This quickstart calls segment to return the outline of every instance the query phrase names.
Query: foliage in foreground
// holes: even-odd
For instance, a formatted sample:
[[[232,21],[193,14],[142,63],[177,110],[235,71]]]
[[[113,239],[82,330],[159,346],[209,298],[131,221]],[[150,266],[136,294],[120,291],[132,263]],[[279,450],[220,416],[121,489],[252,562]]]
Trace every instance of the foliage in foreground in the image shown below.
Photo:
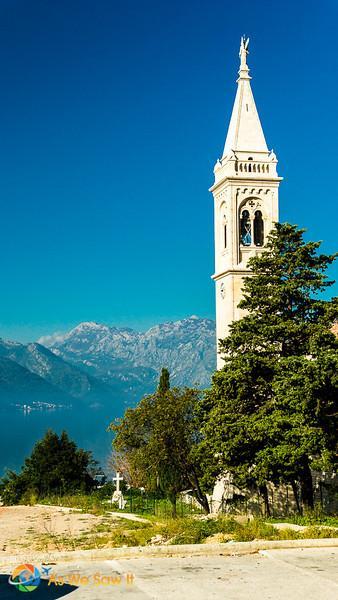
[[[288,224],[276,224],[268,239],[265,251],[249,261],[252,274],[244,280],[244,292],[239,307],[245,311],[243,318],[231,325],[229,336],[219,343],[225,363],[223,369],[214,375],[211,389],[206,394],[203,409],[203,439],[200,445],[199,454],[204,467],[206,482],[210,484],[220,474],[230,470],[238,486],[258,489],[265,498],[267,514],[269,510],[266,485],[268,481],[291,483],[296,497],[299,482],[303,506],[314,508],[311,468],[327,470],[335,467],[338,454],[338,340],[330,330],[333,324],[338,318],[338,298],[326,302],[320,295],[331,283],[324,272],[337,256],[318,254],[319,243],[303,241],[303,230]]]
[[[50,494],[56,494],[63,495],[79,491],[88,492],[98,484],[96,478],[100,473],[91,453],[77,447],[75,443],[68,436],[66,432],[62,432],[60,436],[49,429],[43,438],[35,444],[31,456],[27,458],[19,474],[9,470],[1,481],[0,486],[0,494],[3,503],[9,505],[21,502],[32,504],[40,498]]]

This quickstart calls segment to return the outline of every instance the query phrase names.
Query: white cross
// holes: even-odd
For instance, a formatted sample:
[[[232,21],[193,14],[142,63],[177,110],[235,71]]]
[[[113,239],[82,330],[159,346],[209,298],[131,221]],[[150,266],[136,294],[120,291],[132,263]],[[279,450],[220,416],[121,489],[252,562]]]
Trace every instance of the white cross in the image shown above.
[[[122,480],[123,482],[123,477],[120,477],[120,472],[116,472],[116,477],[113,477],[113,481],[116,482],[116,491],[119,492],[120,490],[120,485],[119,485]]]

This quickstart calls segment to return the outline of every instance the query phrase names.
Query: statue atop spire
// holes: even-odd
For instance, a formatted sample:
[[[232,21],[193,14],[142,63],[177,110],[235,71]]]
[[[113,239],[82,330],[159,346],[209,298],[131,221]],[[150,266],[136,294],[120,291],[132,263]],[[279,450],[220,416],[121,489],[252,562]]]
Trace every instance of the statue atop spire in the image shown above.
[[[241,37],[240,50],[239,55],[241,59],[241,66],[243,63],[243,66],[246,65],[246,57],[249,52],[248,49],[250,38],[245,39],[247,38],[244,36]]]
[[[240,67],[239,74],[240,78],[249,78],[249,69],[247,63],[247,56],[249,52],[248,49],[249,42],[249,38],[246,39],[246,37],[242,35],[241,39],[239,55],[240,59]]]

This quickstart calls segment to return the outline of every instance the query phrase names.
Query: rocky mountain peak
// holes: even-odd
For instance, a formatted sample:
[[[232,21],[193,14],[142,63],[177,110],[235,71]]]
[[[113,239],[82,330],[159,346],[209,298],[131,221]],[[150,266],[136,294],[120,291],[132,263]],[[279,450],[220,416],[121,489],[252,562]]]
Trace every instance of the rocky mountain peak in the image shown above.
[[[170,370],[173,383],[177,385],[190,385],[197,384],[203,386],[209,385],[211,375],[215,367],[216,344],[215,339],[215,322],[210,320],[193,315],[187,318],[171,322],[165,322],[154,326],[144,332],[138,332],[129,328],[121,328],[93,322],[87,322],[81,323],[64,335],[51,336],[41,340],[51,351],[69,362],[92,369],[92,373],[96,376],[104,376],[112,372],[116,374],[118,369],[123,365],[123,369],[131,370],[138,368],[151,369],[156,375],[164,365]]]

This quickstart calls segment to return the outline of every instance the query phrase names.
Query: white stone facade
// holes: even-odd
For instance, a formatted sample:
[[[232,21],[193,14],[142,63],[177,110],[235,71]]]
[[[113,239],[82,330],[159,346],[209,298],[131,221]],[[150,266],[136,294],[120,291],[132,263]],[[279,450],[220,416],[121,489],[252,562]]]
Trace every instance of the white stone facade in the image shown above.
[[[239,302],[241,298],[242,279],[250,272],[247,266],[248,259],[263,251],[267,236],[274,223],[278,221],[278,190],[281,179],[277,173],[277,160],[274,152],[268,150],[253,96],[250,83],[249,69],[246,62],[248,51],[248,43],[242,37],[240,51],[241,63],[239,73],[237,92],[222,158],[217,161],[214,169],[215,181],[210,190],[214,198],[215,248],[215,274],[211,277],[215,280],[216,294],[216,330],[217,340],[222,339],[228,334],[230,323],[240,318]],[[223,361],[218,353],[217,358],[217,367],[221,369]]]

